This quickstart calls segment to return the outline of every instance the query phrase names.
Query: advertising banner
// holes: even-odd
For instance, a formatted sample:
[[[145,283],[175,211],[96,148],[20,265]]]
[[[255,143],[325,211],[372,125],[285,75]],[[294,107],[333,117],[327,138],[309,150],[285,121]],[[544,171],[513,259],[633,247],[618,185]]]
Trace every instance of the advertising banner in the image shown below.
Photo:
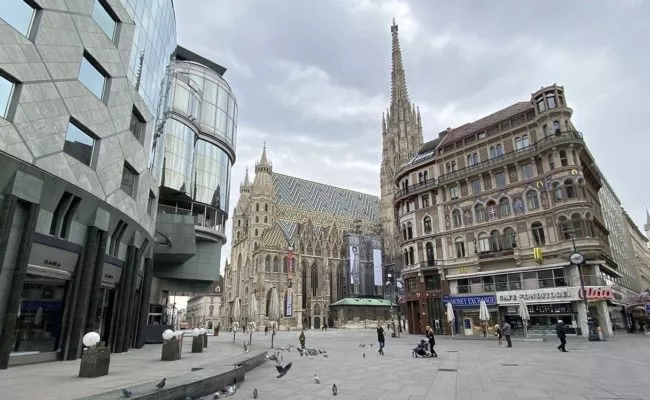
[[[359,265],[360,260],[359,249],[357,246],[349,246],[350,268],[350,272],[351,284],[356,285],[360,284]]]
[[[293,290],[289,289],[286,296],[285,303],[285,317],[291,317],[293,312],[292,301],[292,291]]]
[[[384,282],[383,281],[382,258],[382,253],[380,249],[373,249],[372,252],[373,259],[374,281],[375,286],[383,286]]]

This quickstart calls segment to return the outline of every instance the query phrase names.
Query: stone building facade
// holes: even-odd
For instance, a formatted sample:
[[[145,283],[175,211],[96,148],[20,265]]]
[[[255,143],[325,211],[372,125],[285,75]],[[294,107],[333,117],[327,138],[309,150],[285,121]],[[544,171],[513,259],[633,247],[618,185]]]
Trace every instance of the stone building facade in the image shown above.
[[[568,106],[563,86],[552,85],[533,93],[529,101],[517,103],[481,119],[440,133],[438,138],[424,144],[420,152],[397,173],[396,182],[401,188],[395,195],[395,208],[398,218],[404,266],[402,273],[407,291],[407,313],[411,332],[420,332],[424,325],[448,325],[444,304],[451,302],[455,310],[454,331],[464,335],[483,334],[477,311],[480,301],[484,299],[490,312],[490,325],[508,319],[516,332],[521,332],[523,326],[516,309],[520,298],[528,299],[531,316],[529,333],[542,334],[551,331],[558,318],[563,319],[574,333],[587,334],[587,312],[596,317],[607,334],[613,333],[607,305],[614,295],[609,286],[623,278],[612,258],[598,194],[602,180],[581,134],[571,122],[572,109]],[[569,256],[575,249],[584,255],[583,272],[587,293],[581,292],[578,266],[569,263]],[[585,295],[590,299],[589,311],[580,299]]]
[[[213,295],[205,295],[192,297],[189,299],[181,321],[188,323],[188,329],[198,328],[203,327],[211,331],[221,324],[220,316],[221,304],[221,294],[215,294]]]
[[[379,198],[373,196],[280,174],[274,172],[265,148],[255,167],[255,179],[250,183],[248,172],[240,188],[240,197],[234,211],[231,258],[224,271],[224,294],[222,314],[229,327],[233,321],[233,312],[237,303],[241,313],[238,323],[246,324],[254,318],[258,328],[277,321],[269,321],[269,310],[273,296],[278,295],[281,319],[278,324],[283,328],[319,328],[324,324],[335,325],[335,316],[330,313],[329,305],[345,297],[348,292],[346,266],[349,258],[345,235],[349,231],[361,234],[378,234]],[[254,293],[259,313],[251,318],[247,312]]]

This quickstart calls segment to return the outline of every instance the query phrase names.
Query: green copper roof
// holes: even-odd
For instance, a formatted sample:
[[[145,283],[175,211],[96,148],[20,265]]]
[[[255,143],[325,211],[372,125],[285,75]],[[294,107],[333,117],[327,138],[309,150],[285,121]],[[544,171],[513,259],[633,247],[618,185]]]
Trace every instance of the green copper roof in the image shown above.
[[[384,299],[358,298],[344,298],[330,305],[333,306],[361,306],[384,307],[388,307],[396,305],[390,301],[392,300]]]

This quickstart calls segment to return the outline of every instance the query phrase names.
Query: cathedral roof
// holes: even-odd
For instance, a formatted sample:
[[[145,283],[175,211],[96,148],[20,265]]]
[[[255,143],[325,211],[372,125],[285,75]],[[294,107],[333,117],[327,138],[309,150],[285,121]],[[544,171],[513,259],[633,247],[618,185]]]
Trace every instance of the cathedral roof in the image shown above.
[[[336,215],[342,217],[378,222],[380,218],[380,197],[328,185],[277,173],[273,173],[273,183],[275,190],[277,204],[313,212]]]

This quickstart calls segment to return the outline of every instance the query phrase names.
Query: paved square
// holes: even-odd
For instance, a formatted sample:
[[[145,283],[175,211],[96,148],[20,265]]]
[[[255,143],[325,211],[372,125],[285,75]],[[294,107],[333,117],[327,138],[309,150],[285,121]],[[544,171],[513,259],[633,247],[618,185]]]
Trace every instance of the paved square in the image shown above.
[[[292,368],[285,378],[277,379],[274,362],[269,362],[246,374],[246,380],[232,399],[251,399],[254,387],[259,390],[259,399],[266,400],[282,399],[300,400],[332,399],[331,389],[333,382],[337,384],[340,400],[430,400],[494,400],[527,399],[563,400],[650,399],[650,338],[638,335],[620,335],[606,342],[589,342],[576,338],[570,338],[567,346],[569,353],[561,353],[555,348],[559,343],[552,339],[548,342],[513,342],[513,348],[498,347],[496,340],[457,340],[441,337],[437,338],[438,359],[413,359],[410,350],[421,337],[407,334],[397,339],[388,337],[384,356],[377,355],[375,330],[359,331],[308,331],[306,348],[321,348],[327,350],[328,357],[300,357],[297,351],[283,352],[284,362],[293,362]],[[282,332],[276,338],[276,344],[298,344],[298,332]],[[255,348],[270,347],[270,337],[258,333],[253,340]],[[312,382],[315,372],[320,377],[321,385]],[[359,343],[367,343],[365,348],[358,348]]]

